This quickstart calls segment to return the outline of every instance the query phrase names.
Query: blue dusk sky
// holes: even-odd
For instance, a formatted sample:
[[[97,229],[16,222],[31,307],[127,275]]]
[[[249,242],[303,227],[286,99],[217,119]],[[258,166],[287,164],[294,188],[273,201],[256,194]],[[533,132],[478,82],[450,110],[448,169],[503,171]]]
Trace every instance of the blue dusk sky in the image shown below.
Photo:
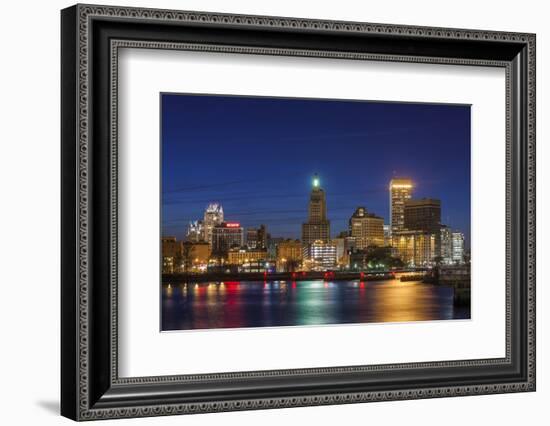
[[[240,222],[243,227],[255,227],[265,223],[272,237],[300,238],[301,224],[307,220],[307,209],[313,174],[317,173],[326,195],[332,237],[347,229],[349,218],[357,206],[365,206],[367,210],[381,216],[389,223],[389,201],[388,186],[392,177],[410,177],[416,185],[412,198],[431,197],[441,199],[443,223],[466,234],[466,246],[470,247],[470,105],[429,104],[310,99],[205,95],[161,94],[162,194],[162,234],[184,238],[188,221],[202,219],[206,206],[211,202],[222,203],[226,220]]]

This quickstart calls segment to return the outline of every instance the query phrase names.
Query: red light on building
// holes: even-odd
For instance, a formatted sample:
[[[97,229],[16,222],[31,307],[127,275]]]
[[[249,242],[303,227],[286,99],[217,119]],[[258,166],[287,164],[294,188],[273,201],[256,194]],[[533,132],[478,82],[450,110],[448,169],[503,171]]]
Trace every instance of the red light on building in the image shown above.
[[[234,222],[229,222],[224,225],[228,228],[236,228],[240,227],[240,223]]]

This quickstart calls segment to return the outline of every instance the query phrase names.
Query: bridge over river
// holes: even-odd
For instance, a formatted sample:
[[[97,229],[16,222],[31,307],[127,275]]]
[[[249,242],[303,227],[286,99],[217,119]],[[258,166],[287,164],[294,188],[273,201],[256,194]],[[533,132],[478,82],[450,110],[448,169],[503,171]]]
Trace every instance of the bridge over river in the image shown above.
[[[315,280],[346,281],[358,280],[365,281],[376,281],[388,279],[398,279],[403,275],[416,275],[420,276],[425,274],[428,269],[412,269],[376,271],[323,271],[325,272],[315,271],[280,272],[272,273],[263,272],[255,273],[188,273],[162,274],[162,283],[198,283],[228,281],[293,281],[306,281]]]

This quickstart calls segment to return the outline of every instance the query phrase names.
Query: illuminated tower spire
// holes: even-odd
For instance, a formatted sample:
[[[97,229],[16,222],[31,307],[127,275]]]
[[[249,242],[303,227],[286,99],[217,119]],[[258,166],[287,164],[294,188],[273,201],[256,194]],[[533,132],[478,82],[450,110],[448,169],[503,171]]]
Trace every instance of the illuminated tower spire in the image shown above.
[[[327,220],[326,201],[325,192],[320,186],[320,180],[317,174],[315,174],[312,181],[313,185],[312,190],[310,195],[310,199],[308,211],[308,219],[309,223],[318,223],[323,222]]]
[[[210,203],[207,207],[204,214],[203,226],[204,240],[210,244],[212,244],[212,232],[214,227],[221,224],[224,220],[224,216],[223,209],[221,205],[217,203]]]
[[[326,196],[324,191],[320,185],[320,178],[316,173],[312,180],[312,186],[308,208],[308,221],[302,225],[302,242],[305,244],[310,244],[318,240],[326,242],[330,239],[330,223],[327,218]]]
[[[312,182],[314,188],[318,188],[320,184],[320,182],[319,178],[317,174],[314,174]]]

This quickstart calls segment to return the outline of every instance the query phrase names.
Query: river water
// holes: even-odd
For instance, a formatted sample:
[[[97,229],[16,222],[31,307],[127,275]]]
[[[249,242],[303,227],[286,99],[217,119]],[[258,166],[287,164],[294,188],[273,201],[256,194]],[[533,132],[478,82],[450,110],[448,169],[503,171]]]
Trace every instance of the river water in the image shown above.
[[[470,318],[470,308],[453,307],[453,292],[451,288],[435,286],[418,282],[402,282],[394,280],[360,282],[356,281],[344,281],[326,282],[317,280],[292,282],[288,281],[260,282],[246,281],[238,282],[183,284],[163,284],[162,289],[162,331],[198,329],[296,326],[330,324],[388,322],[464,319]]]

